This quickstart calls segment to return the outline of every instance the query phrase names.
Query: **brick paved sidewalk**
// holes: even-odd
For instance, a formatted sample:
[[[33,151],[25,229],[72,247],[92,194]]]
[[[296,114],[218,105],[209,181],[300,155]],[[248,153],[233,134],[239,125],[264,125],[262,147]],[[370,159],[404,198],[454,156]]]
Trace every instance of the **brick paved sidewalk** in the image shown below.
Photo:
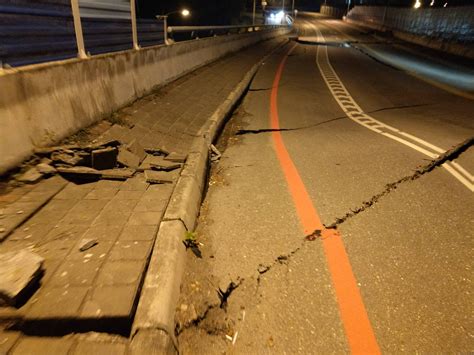
[[[23,224],[16,228],[0,245],[0,253],[15,250],[29,249],[45,258],[45,271],[40,287],[24,305],[18,308],[0,306],[0,353],[9,352],[16,354],[50,352],[55,354],[73,352],[81,353],[111,351],[119,353],[126,351],[126,340],[97,339],[96,333],[90,335],[59,337],[66,334],[93,332],[113,333],[128,336],[139,296],[140,289],[161,220],[179,174],[174,174],[174,184],[148,184],[143,173],[137,173],[126,181],[103,180],[81,184],[69,183],[59,176],[43,181],[36,185],[18,189],[0,197],[0,209],[14,218],[17,211],[24,208],[21,204],[29,203],[27,217],[21,216]],[[159,147],[168,151],[187,154],[200,130],[253,65],[278,44],[282,40],[270,40],[246,49],[199,69],[125,108],[114,115],[118,122],[127,122],[128,127],[126,140],[137,139],[143,147]],[[79,251],[80,244],[86,239],[95,239],[99,243],[85,252]],[[155,158],[149,155],[144,162]],[[29,195],[36,199],[30,202]]]

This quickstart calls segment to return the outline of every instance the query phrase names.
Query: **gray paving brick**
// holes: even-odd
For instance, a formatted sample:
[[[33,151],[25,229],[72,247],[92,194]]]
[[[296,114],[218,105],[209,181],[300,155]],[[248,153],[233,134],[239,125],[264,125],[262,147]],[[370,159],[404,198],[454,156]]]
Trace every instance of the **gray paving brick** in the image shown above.
[[[143,175],[139,175],[125,181],[120,187],[120,190],[137,191],[144,191],[147,189],[149,185]]]
[[[106,226],[100,225],[98,226],[91,226],[84,234],[82,238],[85,239],[95,239],[100,242],[105,241],[113,241],[117,240],[123,228],[119,226]]]
[[[19,340],[17,345],[14,349],[11,354],[14,355],[52,355],[50,354],[59,355],[64,355],[68,354],[74,343],[72,339],[55,338],[35,337],[25,337]]]
[[[144,226],[126,225],[123,230],[119,238],[120,241],[124,240],[129,241],[145,241],[154,240],[157,234],[158,226]]]
[[[30,302],[31,306],[26,317],[30,319],[47,318],[64,318],[77,316],[81,305],[89,289],[88,287],[76,287],[78,286],[66,287],[62,286],[56,287],[50,287],[46,286],[40,289],[38,293],[33,296]]]
[[[81,260],[67,260],[60,266],[56,270],[49,284],[53,286],[63,286],[67,285],[74,286],[91,286],[102,264],[102,259],[97,258],[86,263]]]
[[[127,350],[127,345],[119,343],[94,342],[89,341],[80,341],[76,346],[72,354],[81,355],[87,354],[108,355],[122,355],[126,354]]]
[[[97,280],[97,285],[104,285],[108,286],[113,285],[134,284],[139,282],[144,265],[144,261],[107,261],[103,266],[99,273]]]
[[[119,286],[103,286],[93,289],[89,297],[85,300],[83,308],[81,312],[81,317],[89,318],[100,317],[128,317],[131,312],[132,312],[137,290],[137,285],[121,285]]]
[[[96,188],[92,190],[83,198],[85,199],[96,200],[103,199],[107,199],[109,200],[113,198],[117,193],[118,189],[114,189],[108,188],[109,189],[104,188],[100,188],[98,189]]]
[[[100,225],[117,226],[122,226],[126,224],[131,214],[130,212],[124,212],[112,211],[108,210],[110,211],[102,211],[96,219],[94,220],[93,225],[96,226]]]
[[[136,191],[132,190],[131,191],[127,190],[121,190],[115,195],[114,200],[123,199],[137,200],[141,198],[144,192],[141,190]]]
[[[85,263],[95,261],[99,259],[104,260],[111,249],[114,244],[114,241],[99,241],[98,244],[87,250],[82,252],[79,249],[84,243],[80,240],[74,244],[67,256],[67,260],[78,261]]]
[[[94,189],[120,189],[123,183],[122,181],[103,180],[99,181],[98,181]]]
[[[65,215],[61,221],[61,223],[65,224],[88,225],[92,224],[92,223],[97,217],[98,212],[96,210],[74,211],[71,210]]]
[[[144,199],[140,200],[136,205],[134,209],[135,212],[163,212],[165,209],[168,202],[169,198],[165,198],[167,199],[156,199],[152,200]]]
[[[122,212],[132,212],[137,204],[139,200],[118,199],[114,199],[114,200],[109,202],[103,210],[105,212],[111,211]]]
[[[73,245],[70,240],[66,239],[54,239],[45,241],[41,244],[35,246],[32,251],[38,254],[47,260],[52,259],[56,260],[65,258],[69,253]]]
[[[113,261],[122,260],[143,260],[147,259],[151,251],[152,241],[139,241],[125,240],[121,240],[116,243],[113,247],[111,251],[109,256],[109,260]]]
[[[32,223],[28,221],[20,227],[15,230],[8,238],[10,240],[24,241],[37,242],[44,238],[49,232],[53,227],[54,225],[50,223]]]
[[[158,225],[161,221],[163,215],[163,211],[159,211],[161,212],[132,212],[127,224],[130,225]]]
[[[77,185],[70,183],[60,192],[53,198],[56,200],[68,199],[67,200],[73,199],[77,199],[77,200],[81,199],[93,188],[92,184]]]

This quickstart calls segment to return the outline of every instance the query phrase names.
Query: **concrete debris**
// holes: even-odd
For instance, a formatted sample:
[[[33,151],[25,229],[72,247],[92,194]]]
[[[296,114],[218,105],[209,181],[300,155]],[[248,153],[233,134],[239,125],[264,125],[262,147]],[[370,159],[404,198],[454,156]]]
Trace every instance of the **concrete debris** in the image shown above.
[[[101,177],[101,172],[95,169],[87,167],[79,166],[81,167],[58,167],[57,170],[58,172],[63,174],[74,175],[78,177],[90,178],[94,178]]]
[[[173,162],[164,160],[164,159],[160,157],[161,159],[154,161],[149,163],[151,169],[161,171],[171,171],[176,169],[181,168],[182,164],[180,163]]]
[[[157,171],[147,170],[145,172],[146,181],[151,184],[153,184],[172,183],[175,179],[175,175],[168,172],[161,171]]]
[[[77,165],[81,162],[82,158],[74,153],[75,152],[67,150],[69,151],[64,150],[66,151],[53,152],[51,155],[51,160],[52,158],[53,162],[62,163],[73,166]]]
[[[82,252],[83,252],[90,249],[99,243],[97,240],[93,239],[83,239],[80,244],[79,251]]]
[[[119,153],[117,159],[118,163],[123,166],[131,168],[136,169],[139,167],[140,161],[139,157],[132,153],[126,149],[121,147],[120,149],[119,147]]]
[[[26,183],[34,183],[38,181],[42,178],[43,175],[35,168],[37,167],[33,167],[27,170],[27,171],[17,178],[18,181]]]
[[[187,156],[183,154],[181,154],[174,152],[172,152],[168,154],[164,159],[170,161],[180,163],[184,163],[186,160]]]
[[[145,149],[146,153],[151,154],[149,155],[160,156],[165,156],[169,154],[169,152],[163,148],[152,148],[146,147]]]
[[[37,165],[23,173],[17,180],[22,182],[33,183],[44,177],[58,173],[85,178],[99,178],[117,180],[125,180],[134,176],[137,170],[143,171],[151,169],[163,171],[169,171],[180,168],[186,157],[175,153],[170,154],[168,161],[164,160],[163,155],[169,154],[166,150],[157,147],[145,149],[139,142],[138,134],[129,128],[114,124],[109,130],[91,144],[74,145],[70,144],[58,146],[34,149],[38,157],[33,160]],[[153,166],[144,163],[149,159],[157,163]],[[163,176],[163,182],[170,182],[170,179]],[[157,162],[153,158],[160,158]]]
[[[117,180],[126,180],[129,178],[133,177],[136,171],[135,169],[125,168],[117,168],[113,169],[101,170],[102,175],[102,179]]]
[[[99,170],[112,169],[116,166],[117,160],[118,150],[113,147],[108,147],[101,149],[93,150],[91,156],[91,160],[92,168]]]
[[[215,162],[220,160],[220,159],[222,155],[218,149],[212,144],[210,145],[211,153],[211,161]]]
[[[14,306],[22,295],[38,282],[42,275],[42,267],[44,262],[43,258],[36,254],[26,250],[21,250],[0,254],[0,299],[2,299],[9,305]]]
[[[56,169],[50,165],[45,163],[41,163],[37,165],[36,164],[36,168],[41,174],[46,175],[52,175],[56,173]]]

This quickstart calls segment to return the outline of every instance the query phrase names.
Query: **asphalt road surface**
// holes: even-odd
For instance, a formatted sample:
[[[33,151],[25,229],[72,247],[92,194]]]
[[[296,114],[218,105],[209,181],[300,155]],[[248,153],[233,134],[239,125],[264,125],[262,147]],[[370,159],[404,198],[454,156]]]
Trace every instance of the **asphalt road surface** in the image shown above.
[[[474,348],[472,265],[473,255],[473,229],[474,107],[472,84],[473,71],[464,63],[412,46],[392,42],[343,23],[314,15],[304,15],[297,22],[298,38],[273,53],[258,72],[243,103],[229,123],[219,145],[225,153],[213,168],[209,188],[196,232],[203,258],[189,254],[178,314],[178,339],[182,353],[288,353],[325,353],[472,352]]]

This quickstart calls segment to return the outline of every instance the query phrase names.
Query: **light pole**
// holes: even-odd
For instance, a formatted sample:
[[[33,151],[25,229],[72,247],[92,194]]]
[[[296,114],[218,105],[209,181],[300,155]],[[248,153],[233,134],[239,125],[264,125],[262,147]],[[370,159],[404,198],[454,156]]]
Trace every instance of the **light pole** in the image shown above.
[[[167,22],[168,16],[177,13],[182,13],[180,14],[184,17],[186,17],[190,15],[190,11],[186,9],[181,10],[173,11],[163,15],[158,15],[155,17],[159,20],[163,20],[164,28],[164,41],[167,46],[168,43],[168,39]]]
[[[252,25],[255,26],[256,9],[256,0],[253,0],[253,10]]]

